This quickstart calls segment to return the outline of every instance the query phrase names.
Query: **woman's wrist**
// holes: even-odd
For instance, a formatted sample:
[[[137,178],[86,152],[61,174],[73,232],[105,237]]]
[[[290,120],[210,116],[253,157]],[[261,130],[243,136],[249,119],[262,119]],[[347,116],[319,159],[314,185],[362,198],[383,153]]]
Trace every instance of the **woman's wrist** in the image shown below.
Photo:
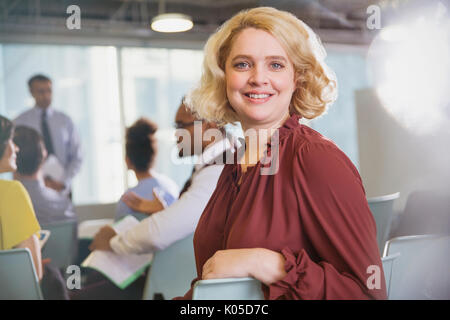
[[[252,266],[249,271],[249,275],[267,285],[269,285],[283,278],[286,274],[284,267],[285,262],[285,258],[281,253],[267,249],[263,248],[254,249],[252,256]]]

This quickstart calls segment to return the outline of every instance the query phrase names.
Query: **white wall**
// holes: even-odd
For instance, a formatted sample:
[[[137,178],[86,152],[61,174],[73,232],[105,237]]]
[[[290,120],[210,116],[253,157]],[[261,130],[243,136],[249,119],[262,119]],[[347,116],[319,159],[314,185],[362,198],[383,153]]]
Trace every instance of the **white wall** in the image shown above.
[[[441,223],[448,225],[450,220],[450,206],[447,199],[450,199],[450,121],[446,121],[449,125],[432,134],[424,135],[417,134],[414,129],[408,130],[401,126],[383,107],[373,89],[362,89],[355,92],[360,173],[369,197],[392,193],[400,191],[402,195],[394,207],[402,213],[408,197],[413,191],[428,190],[435,200],[430,201],[446,201],[444,204],[428,205],[420,207],[423,212],[413,214],[421,215],[421,218],[415,217],[414,223],[425,223],[429,220],[434,220],[434,225]],[[405,220],[405,215],[413,215],[408,211],[400,217]]]

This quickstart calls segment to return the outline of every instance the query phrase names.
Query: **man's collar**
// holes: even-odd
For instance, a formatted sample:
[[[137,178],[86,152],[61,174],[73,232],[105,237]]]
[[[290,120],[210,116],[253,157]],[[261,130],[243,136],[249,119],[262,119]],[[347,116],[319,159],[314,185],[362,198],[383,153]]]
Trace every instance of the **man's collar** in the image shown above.
[[[51,105],[46,108],[47,112],[47,116],[51,116],[53,114],[54,110],[52,106]],[[34,107],[34,110],[40,114],[45,110],[43,109],[42,108],[37,106],[36,104]]]
[[[195,165],[195,171],[197,171],[209,164],[211,164],[221,155],[227,150],[229,149],[233,150],[232,142],[228,139],[230,138],[226,137],[222,139],[207,146],[204,152],[199,156]]]

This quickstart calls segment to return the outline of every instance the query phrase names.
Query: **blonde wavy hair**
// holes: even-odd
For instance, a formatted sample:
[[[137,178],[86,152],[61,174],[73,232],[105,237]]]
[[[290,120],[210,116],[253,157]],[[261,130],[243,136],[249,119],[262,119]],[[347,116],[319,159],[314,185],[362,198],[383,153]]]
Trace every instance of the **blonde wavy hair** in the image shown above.
[[[241,11],[223,24],[208,40],[204,48],[204,57],[202,75],[199,83],[193,90],[188,93],[184,102],[193,112],[197,117],[223,125],[239,121],[237,115],[228,101],[226,91],[225,64],[235,39],[240,32],[247,28],[259,29],[269,33],[278,40],[286,52],[294,67],[296,83],[297,88],[293,94],[290,105],[290,112],[298,114],[308,119],[312,119],[324,113],[327,107],[333,103],[337,96],[337,81],[334,73],[324,62],[326,54],[320,40],[316,35],[307,25],[290,13],[269,7],[260,7]]]

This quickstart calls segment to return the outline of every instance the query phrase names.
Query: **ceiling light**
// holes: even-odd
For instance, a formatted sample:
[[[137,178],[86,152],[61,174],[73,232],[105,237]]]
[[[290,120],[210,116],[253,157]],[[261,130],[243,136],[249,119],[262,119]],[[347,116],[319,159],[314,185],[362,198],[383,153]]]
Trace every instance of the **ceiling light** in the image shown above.
[[[187,15],[176,13],[168,13],[166,14],[160,14],[152,19],[151,27],[154,31],[161,32],[169,33],[178,32],[182,32],[190,30],[193,26],[193,23],[191,17]]]

